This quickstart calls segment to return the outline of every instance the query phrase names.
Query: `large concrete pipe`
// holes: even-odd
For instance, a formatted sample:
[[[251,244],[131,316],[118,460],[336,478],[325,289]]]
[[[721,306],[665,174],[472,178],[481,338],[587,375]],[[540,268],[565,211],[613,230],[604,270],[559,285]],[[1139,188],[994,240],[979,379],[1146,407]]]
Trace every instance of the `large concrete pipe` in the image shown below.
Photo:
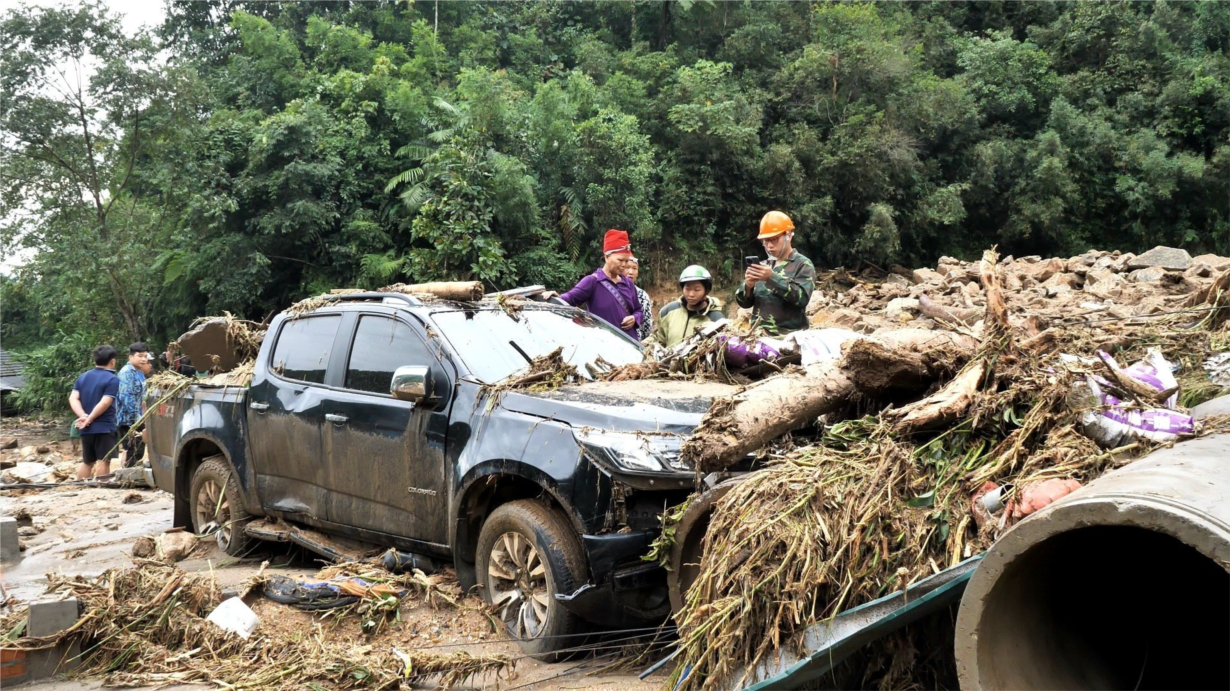
[[[959,609],[955,646],[960,685],[964,691],[1014,689],[1181,689],[1230,688],[1230,433],[1180,443],[1110,473],[1020,522],[991,547],[967,586]]]

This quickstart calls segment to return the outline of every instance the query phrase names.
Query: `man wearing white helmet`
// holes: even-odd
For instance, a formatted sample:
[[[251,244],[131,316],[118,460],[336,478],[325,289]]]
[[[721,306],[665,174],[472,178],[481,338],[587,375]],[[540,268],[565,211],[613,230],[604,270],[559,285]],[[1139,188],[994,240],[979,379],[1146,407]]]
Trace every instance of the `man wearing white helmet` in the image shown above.
[[[667,347],[680,343],[706,324],[724,319],[721,301],[709,295],[712,288],[711,274],[702,266],[692,265],[683,270],[679,278],[679,284],[682,290],[681,298],[669,303],[660,311],[656,327],[649,341]]]

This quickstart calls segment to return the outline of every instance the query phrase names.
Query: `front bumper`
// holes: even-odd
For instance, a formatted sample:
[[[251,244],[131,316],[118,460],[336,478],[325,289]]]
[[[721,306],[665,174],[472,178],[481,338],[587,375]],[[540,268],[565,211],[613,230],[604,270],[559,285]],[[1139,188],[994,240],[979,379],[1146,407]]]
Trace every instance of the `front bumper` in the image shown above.
[[[669,615],[670,607],[665,570],[660,565],[643,561],[641,557],[649,552],[650,545],[659,535],[651,530],[603,535],[582,535],[582,543],[588,557],[593,581],[570,594],[557,594],[556,598],[565,607],[584,619],[602,626],[623,626],[631,624],[657,623]]]

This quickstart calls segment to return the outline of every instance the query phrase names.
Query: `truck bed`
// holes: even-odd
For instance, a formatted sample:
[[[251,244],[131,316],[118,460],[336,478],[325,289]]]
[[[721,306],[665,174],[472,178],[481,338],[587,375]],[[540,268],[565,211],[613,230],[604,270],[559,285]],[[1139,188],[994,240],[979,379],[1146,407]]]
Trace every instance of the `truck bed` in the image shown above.
[[[247,386],[224,386],[195,383],[178,395],[169,397],[157,390],[151,390],[146,400],[153,409],[147,422],[150,433],[148,452],[156,487],[174,494],[176,481],[174,465],[177,449],[186,441],[182,437],[186,431],[194,438],[208,438],[227,449],[235,457],[235,451],[241,458],[246,456],[242,441],[246,438]]]

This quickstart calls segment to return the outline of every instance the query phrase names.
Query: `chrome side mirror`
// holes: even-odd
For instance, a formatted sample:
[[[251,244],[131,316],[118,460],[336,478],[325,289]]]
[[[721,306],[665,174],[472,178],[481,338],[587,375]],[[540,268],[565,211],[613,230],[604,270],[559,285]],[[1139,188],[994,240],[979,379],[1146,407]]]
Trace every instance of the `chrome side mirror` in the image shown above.
[[[396,369],[393,375],[390,386],[390,393],[398,399],[417,403],[421,403],[432,395],[433,383],[430,368],[426,366],[403,366]]]

